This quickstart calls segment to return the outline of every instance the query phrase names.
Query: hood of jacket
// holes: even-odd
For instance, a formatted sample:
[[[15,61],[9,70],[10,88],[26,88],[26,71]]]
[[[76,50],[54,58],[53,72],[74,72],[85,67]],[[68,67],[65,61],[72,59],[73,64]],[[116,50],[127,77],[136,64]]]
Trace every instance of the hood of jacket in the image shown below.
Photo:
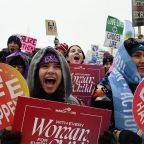
[[[42,49],[41,49],[36,53],[32,59],[29,69],[28,74],[28,79],[27,79],[30,92],[31,97],[33,97],[34,93],[35,82],[37,67],[38,69],[38,65],[41,60],[46,53],[50,52],[55,53],[58,58],[60,62],[62,72],[64,87],[64,95],[65,99],[68,99],[69,98],[72,91],[72,87],[71,78],[69,67],[67,61],[66,61],[64,56],[53,48],[51,47],[47,47]]]

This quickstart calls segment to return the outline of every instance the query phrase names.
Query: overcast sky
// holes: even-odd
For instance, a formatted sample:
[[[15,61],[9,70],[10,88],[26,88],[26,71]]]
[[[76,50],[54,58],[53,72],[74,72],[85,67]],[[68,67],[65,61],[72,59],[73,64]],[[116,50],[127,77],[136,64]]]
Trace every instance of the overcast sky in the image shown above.
[[[131,0],[0,0],[0,48],[6,47],[7,40],[10,35],[16,33],[29,36],[38,39],[37,47],[42,47],[46,46],[51,45],[53,46],[53,42],[54,36],[46,36],[45,27],[45,19],[51,19],[56,21],[58,32],[58,37],[61,42],[65,42],[69,45],[76,44],[80,45],[84,50],[88,49],[91,45],[91,44],[95,44],[103,47],[104,38],[105,34],[106,22],[108,15],[118,18],[122,21],[127,20],[131,21],[132,17],[131,10]]]

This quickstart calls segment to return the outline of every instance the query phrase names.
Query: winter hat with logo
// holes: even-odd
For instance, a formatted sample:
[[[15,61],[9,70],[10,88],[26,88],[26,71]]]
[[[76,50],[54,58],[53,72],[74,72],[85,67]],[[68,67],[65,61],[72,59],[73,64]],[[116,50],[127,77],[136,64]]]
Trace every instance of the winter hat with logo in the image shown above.
[[[62,50],[65,54],[68,49],[68,45],[65,43],[60,43],[56,45],[56,49]]]
[[[15,44],[16,42],[19,47],[20,50],[22,44],[20,38],[16,35],[12,35],[8,38],[7,45],[12,42],[13,42],[14,40]]]
[[[58,58],[54,53],[50,52],[49,52],[45,54],[39,63],[39,67],[42,65],[50,63],[59,63],[59,59]]]
[[[124,41],[124,45],[126,49],[130,56],[133,52],[139,51],[137,50],[141,50],[144,51],[144,45],[140,43],[135,39],[134,38],[130,38]]]

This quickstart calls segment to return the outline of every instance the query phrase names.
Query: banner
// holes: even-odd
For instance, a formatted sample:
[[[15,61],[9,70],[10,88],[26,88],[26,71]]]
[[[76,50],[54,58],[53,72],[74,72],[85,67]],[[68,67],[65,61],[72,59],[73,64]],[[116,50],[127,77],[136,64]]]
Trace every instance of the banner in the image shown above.
[[[125,20],[124,33],[124,38],[125,40],[129,38],[135,38],[135,31],[133,25],[132,27],[132,22],[128,20]]]
[[[19,97],[17,105],[15,114],[13,127],[12,131],[14,132],[18,131],[22,132],[22,140],[21,144],[39,144],[37,143],[46,144],[98,144],[98,140],[99,136],[103,132],[108,129],[110,123],[111,111],[102,109],[98,109],[84,106],[72,105],[64,103],[48,101],[49,100],[42,100],[34,98]]]
[[[29,96],[29,90],[27,84],[27,83],[23,77],[20,73],[20,72],[16,70],[16,69],[9,65],[8,64],[0,63],[0,129],[2,129],[12,125],[13,121],[14,114],[18,96]]]
[[[98,81],[104,77],[104,67],[102,66],[91,65],[81,64],[70,64],[69,67],[70,67],[71,77],[72,81],[73,89],[72,95],[81,99],[82,99],[85,104],[89,106],[91,102],[91,94],[95,86],[98,82]]]
[[[123,37],[123,32],[124,26],[123,21],[122,23],[119,19],[109,16],[108,15],[106,26],[106,32],[105,37],[104,46],[109,47],[117,48],[119,45]]]
[[[144,0],[132,0],[132,20],[133,26],[144,26]]]

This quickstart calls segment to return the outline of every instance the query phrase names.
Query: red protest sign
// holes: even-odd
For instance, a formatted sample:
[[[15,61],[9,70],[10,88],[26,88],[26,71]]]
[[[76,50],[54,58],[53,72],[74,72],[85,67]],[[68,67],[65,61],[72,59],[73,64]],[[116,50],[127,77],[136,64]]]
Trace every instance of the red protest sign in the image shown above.
[[[136,123],[140,129],[144,132],[144,79],[138,86],[134,94],[133,105],[133,109],[132,107],[133,111],[134,118],[136,122]]]
[[[104,77],[104,70],[103,66],[92,65],[80,64],[71,64],[69,65],[71,74],[73,89],[72,95],[78,97],[82,99],[86,105],[90,105],[91,96],[92,90],[93,92],[94,87],[98,82],[100,79]]]
[[[98,138],[101,132],[108,129],[111,115],[111,111],[102,109],[98,109],[85,106],[81,106],[66,104],[67,103],[54,102],[50,101],[24,97],[19,97],[15,113],[14,121],[13,126],[13,131],[21,131],[22,133],[22,143],[20,144],[25,144],[32,143],[30,144],[43,143],[48,144],[52,143],[57,144],[70,144],[74,143],[79,144],[83,143],[98,144]]]
[[[0,129],[2,129],[12,125],[15,110],[17,98],[19,96],[29,96],[29,92],[27,84],[25,80],[21,74],[14,68],[6,64],[2,63],[0,63]]]

